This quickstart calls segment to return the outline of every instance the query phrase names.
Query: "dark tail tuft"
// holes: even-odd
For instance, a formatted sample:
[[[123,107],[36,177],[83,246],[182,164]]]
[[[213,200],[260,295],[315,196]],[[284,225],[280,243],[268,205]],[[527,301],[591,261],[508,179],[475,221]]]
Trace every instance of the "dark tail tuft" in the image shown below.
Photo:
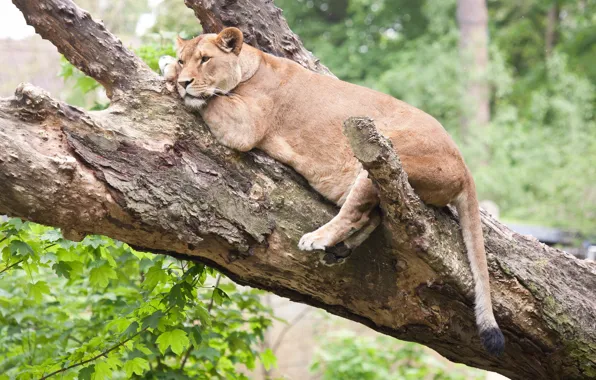
[[[498,327],[492,327],[487,329],[480,332],[480,336],[482,344],[485,348],[491,355],[498,356],[502,355],[504,351],[504,337],[501,331]]]

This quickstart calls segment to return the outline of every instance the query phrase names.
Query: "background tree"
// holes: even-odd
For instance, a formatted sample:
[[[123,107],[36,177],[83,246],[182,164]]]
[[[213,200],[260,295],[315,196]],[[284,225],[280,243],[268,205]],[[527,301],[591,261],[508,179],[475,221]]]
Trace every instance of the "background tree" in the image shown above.
[[[488,12],[485,0],[457,0],[457,18],[460,35],[459,41],[460,49],[461,68],[465,80],[464,87],[464,104],[462,108],[463,118],[461,124],[463,137],[467,136],[470,125],[474,128],[483,128],[490,122],[490,92],[487,78],[488,64]]]

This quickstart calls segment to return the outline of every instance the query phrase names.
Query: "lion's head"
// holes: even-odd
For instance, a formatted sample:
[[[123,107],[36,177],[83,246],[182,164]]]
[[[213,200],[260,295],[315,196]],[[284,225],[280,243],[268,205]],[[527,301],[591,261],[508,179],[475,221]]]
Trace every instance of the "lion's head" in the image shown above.
[[[239,29],[231,27],[225,29],[218,34],[204,34],[189,40],[184,40],[178,37],[176,45],[177,49],[178,67],[179,72],[176,86],[186,105],[197,109],[202,107],[211,96],[226,94],[232,90],[241,82],[242,74],[239,57],[243,44],[243,35]]]

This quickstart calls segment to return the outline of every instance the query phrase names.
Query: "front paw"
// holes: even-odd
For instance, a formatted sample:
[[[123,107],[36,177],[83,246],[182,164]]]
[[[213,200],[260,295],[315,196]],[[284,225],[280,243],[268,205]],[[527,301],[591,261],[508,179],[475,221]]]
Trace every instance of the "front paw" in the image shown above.
[[[318,231],[311,232],[303,235],[298,244],[298,248],[305,251],[320,250],[325,250],[326,247],[330,245],[330,241],[329,237],[317,230]]]
[[[169,56],[165,55],[160,57],[158,63],[162,76],[168,81],[175,81],[177,73],[176,70],[176,58]]]

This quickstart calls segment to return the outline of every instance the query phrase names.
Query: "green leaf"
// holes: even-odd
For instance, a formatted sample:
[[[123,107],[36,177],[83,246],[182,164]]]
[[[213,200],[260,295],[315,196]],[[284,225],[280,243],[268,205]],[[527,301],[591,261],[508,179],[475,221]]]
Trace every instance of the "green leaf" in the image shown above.
[[[105,247],[99,247],[100,253],[102,258],[106,260],[109,264],[110,266],[114,268],[117,267],[117,264],[112,255]],[[111,248],[113,247],[108,247]]]
[[[8,224],[13,226],[16,230],[21,230],[25,224],[20,218],[11,218],[8,220]]]
[[[142,328],[148,328],[146,327],[153,328],[157,328],[160,319],[165,315],[161,310],[158,310],[149,316],[143,319]]]
[[[140,376],[141,375],[150,368],[148,361],[142,358],[138,357],[133,359],[126,362],[123,367],[126,373],[127,378],[131,378],[133,373]]]
[[[241,336],[241,335],[235,332],[234,332],[229,336],[228,341],[231,352],[235,352],[239,350],[250,350],[250,348]]]
[[[61,276],[67,279],[70,279],[70,276],[71,266],[67,263],[63,261],[59,261],[59,262],[53,265],[52,267],[55,271],[58,276]]]
[[[117,318],[108,323],[107,327],[108,329],[117,332],[115,333],[120,333],[125,332],[126,328],[130,326],[130,320],[129,320],[125,318]]]
[[[225,298],[226,299],[230,299],[230,298],[224,291],[219,288],[215,288],[213,292],[213,298],[216,304],[221,306]]]
[[[29,296],[33,298],[34,299],[36,303],[41,303],[41,302],[43,298],[43,294],[50,294],[50,289],[48,285],[45,281],[38,281],[33,284],[29,284]]]
[[[211,317],[208,311],[202,305],[198,304],[195,307],[195,311],[198,315],[202,325],[207,326],[211,326]]]
[[[147,347],[144,344],[140,343],[136,343],[135,346],[135,348],[141,352],[146,355],[151,355],[153,352]]]
[[[189,346],[189,340],[186,333],[183,330],[177,329],[171,331],[167,331],[163,333],[157,338],[156,342],[163,355],[166,350],[169,346],[173,352],[178,355],[182,354],[185,349]]]
[[[56,255],[59,260],[62,261],[66,262],[81,261],[82,258],[81,255],[77,255],[74,249],[68,249],[60,248],[56,251]]]
[[[62,238],[62,235],[58,229],[53,228],[48,230],[40,236],[40,239],[44,241],[50,242],[54,242]]]
[[[100,361],[95,363],[95,370],[92,376],[91,375],[91,380],[102,380],[111,379],[112,377],[112,371],[108,363],[104,361]]]
[[[134,321],[135,322],[132,322],[124,332],[123,334],[126,336],[130,336],[134,334],[138,331],[139,326],[138,322]]]
[[[91,380],[91,378],[93,374],[95,371],[95,365],[90,365],[90,366],[83,368],[78,372],[78,379],[81,380]]]
[[[10,250],[13,255],[19,255],[17,254],[26,255],[33,255],[34,253],[33,249],[26,243],[20,240],[13,240],[10,244]]]
[[[29,277],[34,277],[35,274],[39,272],[39,266],[36,262],[30,261],[24,261],[21,265]]]
[[[164,269],[162,269],[162,261],[160,261],[151,267],[150,267],[145,276],[143,283],[143,288],[150,290],[154,289],[158,283],[166,283],[169,277]]]
[[[190,330],[190,336],[192,343],[195,348],[199,347],[202,341],[202,339],[201,330],[199,326],[193,326]]]
[[[107,243],[105,239],[100,236],[94,235],[89,235],[85,237],[85,239],[80,243],[84,245],[93,247],[95,249]]]
[[[277,368],[277,359],[272,350],[268,348],[260,354],[260,358],[262,363],[266,370],[270,370],[273,367]]]
[[[92,269],[90,273],[89,281],[92,286],[100,288],[105,288],[109,283],[109,279],[117,279],[117,274],[115,270],[108,265],[110,264],[106,264]]]
[[[186,297],[184,293],[184,289],[182,286],[182,284],[178,283],[171,288],[170,291],[167,296],[169,303],[169,305],[173,306],[175,305],[181,308],[185,307],[186,301]]]

